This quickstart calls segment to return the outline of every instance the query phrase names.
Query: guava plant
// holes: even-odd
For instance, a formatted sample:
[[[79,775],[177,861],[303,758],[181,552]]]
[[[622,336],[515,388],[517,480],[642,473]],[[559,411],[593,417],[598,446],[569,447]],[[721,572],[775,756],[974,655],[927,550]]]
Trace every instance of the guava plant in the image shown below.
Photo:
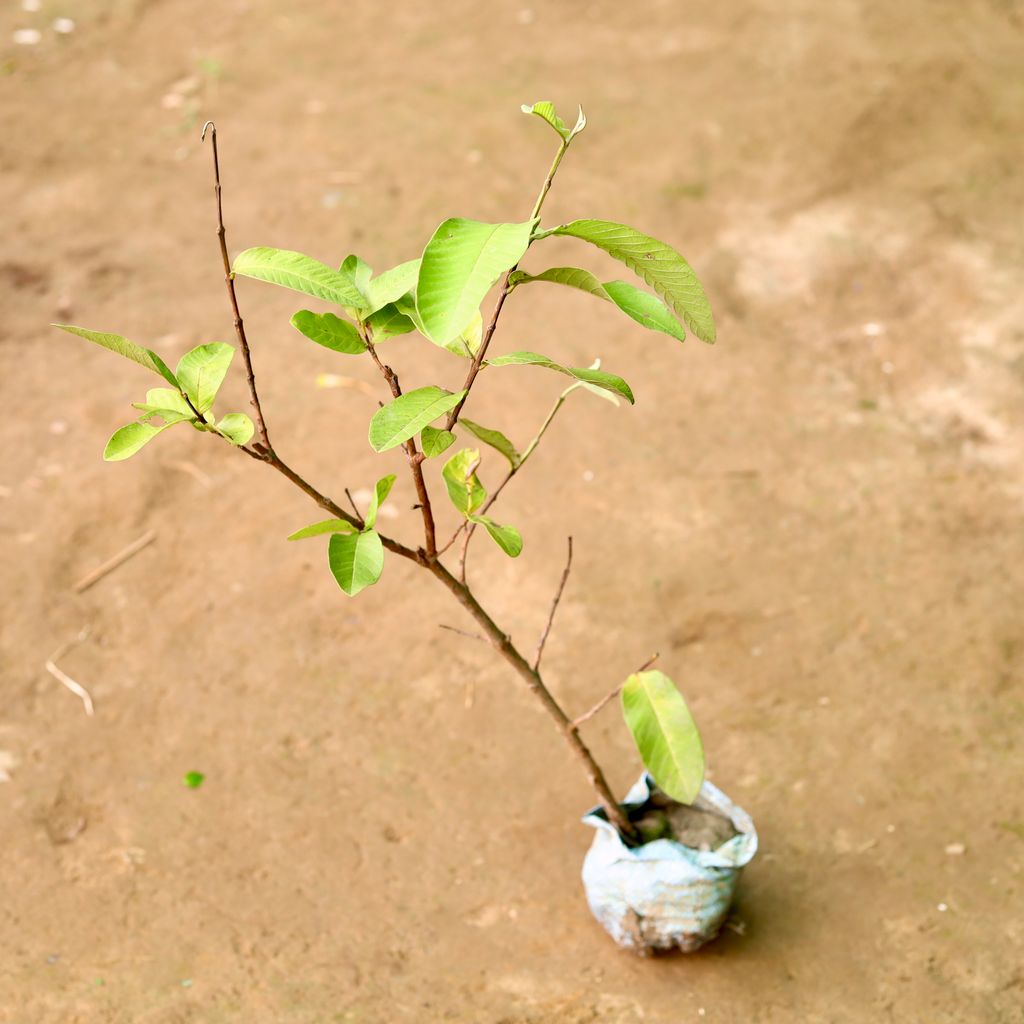
[[[234,347],[217,341],[186,352],[173,371],[159,355],[120,336],[66,325],[56,325],[134,361],[162,379],[135,407],[141,415],[112,434],[103,456],[109,461],[127,460],[168,429],[183,423],[212,436],[279,472],[330,516],[290,534],[290,541],[319,538],[326,543],[329,568],[343,593],[353,597],[380,580],[388,556],[404,557],[424,569],[450,592],[541,704],[583,767],[608,818],[629,843],[639,839],[581,736],[581,726],[620,692],[623,715],[646,767],[663,792],[683,803],[693,802],[703,782],[704,756],[698,731],[681,694],[667,676],[646,664],[585,713],[572,718],[545,685],[539,664],[571,566],[572,548],[535,651],[529,658],[479,602],[466,578],[467,556],[479,526],[508,557],[517,558],[525,545],[519,528],[495,518],[494,506],[507,485],[520,474],[563,405],[578,391],[632,404],[635,396],[623,378],[599,366],[573,367],[533,351],[492,352],[500,315],[507,301],[526,301],[537,283],[557,284],[590,295],[649,330],[683,342],[686,327],[703,342],[714,342],[715,329],[709,302],[691,267],[672,247],[624,224],[586,218],[544,228],[541,210],[563,157],[587,123],[582,111],[570,129],[549,101],[522,107],[545,122],[558,136],[558,149],[528,218],[519,223],[485,223],[457,217],[441,222],[420,256],[377,275],[358,256],[350,255],[336,269],[301,253],[266,247],[248,248],[230,262],[225,239],[216,127],[206,124],[212,140],[219,241],[237,340],[253,412],[214,413],[217,393],[234,357]],[[375,452],[404,449],[422,520],[423,540],[411,545],[385,535],[377,527],[378,512],[394,484],[394,474],[377,480],[365,510],[342,508],[284,461],[272,443],[257,390],[251,351],[235,293],[239,276],[276,284],[330,305],[329,311],[298,310],[290,322],[302,336],[343,358],[369,358],[381,373],[390,395],[368,422],[368,442]],[[530,441],[520,448],[509,437],[519,423],[484,425],[462,415],[481,377],[534,365],[571,379]],[[568,237],[593,246],[621,262],[652,291],[622,280],[604,281],[579,267],[519,268],[528,252],[540,254],[548,237]],[[449,351],[458,385],[404,388],[382,354],[406,335]],[[450,538],[439,539],[432,496],[438,477],[460,520]],[[496,298],[485,327],[480,308],[496,283]],[[488,492],[483,475],[499,480]]]

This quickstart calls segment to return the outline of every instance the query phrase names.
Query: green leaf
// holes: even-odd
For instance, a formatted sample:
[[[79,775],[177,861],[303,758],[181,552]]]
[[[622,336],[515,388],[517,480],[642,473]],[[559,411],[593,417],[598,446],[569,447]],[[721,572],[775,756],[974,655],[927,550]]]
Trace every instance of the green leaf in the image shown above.
[[[517,271],[509,280],[515,285],[541,281],[556,283],[572,287],[613,303],[636,322],[649,329],[660,331],[681,341],[685,340],[685,332],[679,323],[660,299],[626,282],[618,281],[602,283],[590,272],[579,268],[555,267],[536,275],[532,275]]]
[[[229,367],[234,355],[233,347],[224,343],[212,343],[198,346],[183,355],[176,369],[176,376],[181,387],[198,411],[203,414],[211,408]]]
[[[487,293],[503,272],[516,265],[530,244],[534,221],[516,224],[492,224],[456,218],[442,222],[425,248],[416,285],[417,306],[426,336],[441,345],[458,336],[470,322]]]
[[[461,417],[459,422],[480,440],[500,452],[509,462],[512,469],[517,469],[521,463],[522,459],[520,454],[510,440],[499,431],[484,427],[465,417]]]
[[[197,771],[190,771],[184,774],[183,781],[185,786],[192,789],[196,789],[200,787],[205,779],[204,773]]]
[[[553,229],[550,234],[577,237],[594,245],[624,263],[656,291],[701,340],[711,343],[715,340],[715,328],[711,308],[705,293],[692,269],[682,256],[668,245],[625,225],[600,220],[586,219],[572,222]]]
[[[478,308],[469,322],[454,340],[445,344],[444,347],[458,355],[468,358],[475,356],[482,342],[483,325],[482,316]]]
[[[528,351],[519,351],[487,360],[487,364],[491,366],[516,365],[535,365],[548,368],[585,382],[615,393],[626,399],[630,404],[634,404],[634,396],[629,386],[621,377],[604,371],[586,368],[575,368],[563,366],[544,356]]]
[[[350,254],[341,264],[340,273],[348,277],[354,287],[363,299],[359,306],[360,309],[365,309],[369,301],[369,284],[372,274],[372,270],[358,255]]]
[[[412,319],[398,308],[395,303],[388,303],[370,315],[366,321],[371,333],[371,338],[374,344],[378,344],[392,337],[399,336],[415,330],[415,325]]]
[[[685,804],[693,803],[700,791],[705,769],[704,752],[699,732],[685,701],[673,682],[660,671],[650,670],[631,675],[624,686],[621,697],[624,716],[645,766],[658,786],[670,797]]]
[[[649,329],[664,333],[683,342],[686,336],[683,328],[661,300],[636,286],[622,281],[611,281],[605,283],[603,287],[614,304],[636,322]]]
[[[367,587],[377,582],[382,574],[384,559],[384,549],[379,535],[372,530],[349,535],[337,533],[331,536],[329,544],[329,562],[332,573],[342,590],[350,596],[354,596]]]
[[[116,430],[107,443],[103,455],[104,461],[121,461],[130,457],[139,451],[155,437],[174,423],[165,423],[157,427],[141,420],[126,425]]]
[[[339,305],[359,309],[365,305],[365,300],[356,288],[349,275],[336,270],[310,257],[297,252],[267,247],[254,247],[246,250],[237,256],[232,269],[234,274],[272,283]]]
[[[382,273],[370,281],[368,287],[368,297],[373,312],[397,300],[415,288],[421,262],[419,258],[401,264]]]
[[[476,469],[480,462],[480,452],[476,449],[463,449],[449,459],[443,467],[442,474],[450,499],[458,511],[464,516],[468,517],[480,507],[486,499],[487,494],[476,474]]]
[[[430,338],[416,306],[416,293],[414,289],[397,300],[394,306],[401,314],[408,318],[416,330],[433,343],[463,358],[471,358],[479,348],[482,340],[482,319],[479,308],[473,315],[469,322],[455,337],[443,342],[437,342]]]
[[[586,126],[586,119],[581,106],[579,110],[578,117],[574,128],[570,130],[564,121],[557,113],[553,104],[549,101],[540,101],[531,105],[522,104],[521,109],[525,114],[533,114],[541,118],[553,128],[566,144]]]
[[[366,351],[366,347],[354,325],[329,312],[319,314],[306,310],[301,310],[292,315],[290,323],[303,335],[323,347],[345,354],[359,354]]]
[[[565,267],[552,267],[535,276],[518,270],[510,276],[510,284],[514,286],[535,282],[548,282],[561,284],[581,290],[604,300],[608,299],[603,284],[590,272],[581,268]]]
[[[503,526],[496,523],[488,517],[484,516],[469,515],[470,521],[483,525],[491,537],[506,554],[513,558],[518,557],[524,547],[522,537],[518,530],[510,526]]]
[[[408,440],[437,418],[453,409],[465,396],[466,391],[451,393],[434,386],[427,386],[402,395],[378,410],[371,420],[369,428],[369,442],[374,451],[381,452],[390,449]]]
[[[289,542],[327,534],[338,533],[353,534],[358,532],[355,526],[345,520],[333,518],[312,524],[297,531],[288,536]]]
[[[119,335],[94,331],[70,325],[52,324],[56,327],[69,333],[75,334],[133,361],[157,374],[174,387],[178,388],[178,382],[174,375],[160,357],[150,350],[141,347]]]
[[[364,521],[365,529],[370,529],[375,525],[379,509],[389,494],[396,479],[395,474],[390,474],[377,481],[368,508]]]
[[[426,458],[432,458],[445,452],[455,442],[455,435],[449,431],[428,426],[424,426],[421,432],[422,449]]]
[[[132,403],[134,407],[147,414],[160,416],[168,424],[194,418],[194,414],[179,391],[171,388],[156,388],[147,390],[145,403]]]
[[[243,413],[228,413],[216,425],[217,430],[234,445],[239,446],[247,444],[254,434],[254,425],[249,416]]]

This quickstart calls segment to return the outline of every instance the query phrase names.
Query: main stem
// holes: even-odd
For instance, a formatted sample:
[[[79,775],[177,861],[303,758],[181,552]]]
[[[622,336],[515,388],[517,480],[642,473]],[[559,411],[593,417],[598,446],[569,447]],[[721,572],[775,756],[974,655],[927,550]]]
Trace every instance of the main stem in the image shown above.
[[[457,579],[438,561],[432,561],[425,566],[452,594],[477,623],[490,643],[516,672],[538,699],[575,755],[580,760],[609,820],[625,839],[632,840],[636,834],[634,827],[614,797],[602,770],[581,738],[577,729],[546,686],[538,670],[532,667],[479,603],[468,587]]]

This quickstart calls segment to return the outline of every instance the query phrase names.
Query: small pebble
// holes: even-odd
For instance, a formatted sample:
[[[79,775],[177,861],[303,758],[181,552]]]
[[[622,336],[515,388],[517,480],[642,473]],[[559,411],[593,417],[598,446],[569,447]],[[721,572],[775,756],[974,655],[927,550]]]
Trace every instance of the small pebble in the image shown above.
[[[14,43],[20,45],[35,45],[39,43],[42,37],[41,32],[35,29],[18,29],[13,32],[12,38]]]
[[[52,25],[53,30],[59,34],[71,34],[75,29],[75,22],[69,18],[64,17],[55,19]]]
[[[869,322],[862,325],[862,331],[865,336],[870,337],[876,337],[885,333],[885,327],[881,323]]]
[[[825,707],[830,706],[830,698],[826,696],[822,696],[824,697],[820,697],[818,702],[820,706]]]
[[[50,423],[49,430],[52,435],[59,436],[66,434],[68,430],[68,423],[63,420],[55,420]]]
[[[936,909],[940,912],[945,912],[949,909],[947,903],[938,903]]]
[[[966,851],[966,846],[962,843],[950,843],[945,848],[945,854],[954,856],[963,855]]]
[[[894,833],[896,830],[896,826],[892,824],[891,824],[886,827],[887,834],[888,833]]]
[[[41,0],[22,0],[22,9],[27,12],[38,12],[41,8]]]
[[[595,476],[594,472],[588,469],[583,472],[582,476],[583,482],[590,482],[594,480]]]

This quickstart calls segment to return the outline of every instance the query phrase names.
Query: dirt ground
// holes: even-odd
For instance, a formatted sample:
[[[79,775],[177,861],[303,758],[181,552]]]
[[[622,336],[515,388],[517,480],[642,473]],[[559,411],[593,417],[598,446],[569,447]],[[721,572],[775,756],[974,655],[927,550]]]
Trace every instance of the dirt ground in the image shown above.
[[[0,11],[0,291],[2,622],[0,653],[0,1020],[5,1024],[386,1023],[1024,1022],[1024,758],[1022,752],[1024,637],[1024,5],[1014,0],[673,2],[347,3],[44,0],[38,13],[9,0]],[[104,465],[101,447],[149,383],[138,368],[46,327],[54,319],[120,332],[173,358],[199,341],[234,340],[220,275],[203,119],[220,125],[229,245],[294,247],[335,263],[353,248],[379,270],[415,255],[444,217],[524,218],[551,156],[551,136],[517,109],[541,97],[586,108],[591,123],[555,182],[544,223],[586,215],[626,221],[678,245],[705,279],[720,325],[716,347],[650,335],[586,298],[544,286],[510,300],[494,351],[531,348],[580,366],[599,356],[638,393],[632,410],[579,396],[501,502],[527,542],[518,562],[480,543],[470,573],[504,625],[529,649],[542,623],[571,531],[577,560],[546,660],[556,694],[578,714],[656,649],[688,697],[703,731],[713,778],[756,818],[763,850],[745,874],[732,926],[701,954],[644,961],[619,952],[588,914],[578,879],[590,835],[578,817],[593,801],[584,776],[516,680],[486,647],[436,627],[469,625],[448,595],[414,566],[392,557],[380,584],[352,602],[332,582],[322,544],[286,545],[285,535],[320,516],[277,475],[191,431],[171,432],[127,464]],[[370,365],[308,345],[286,323],[301,299],[246,281],[239,286],[275,445],[329,494],[368,488],[381,465],[363,440],[379,382]],[[507,370],[473,396],[473,417],[526,440],[562,385],[541,370]],[[619,792],[635,779],[639,763],[614,707],[587,732]],[[389,353],[405,382],[454,384],[462,370],[445,354],[401,338]],[[92,631],[59,664],[93,693],[95,717],[43,669],[47,657],[86,626]],[[73,582],[149,529],[156,542],[80,596]],[[550,241],[528,257],[532,269],[569,261],[611,270],[582,245]],[[414,543],[413,489],[401,478],[386,529]],[[355,377],[369,388],[316,386],[323,372]],[[37,45],[13,44],[15,29],[40,28]],[[226,393],[242,409],[245,383],[236,371]]]

